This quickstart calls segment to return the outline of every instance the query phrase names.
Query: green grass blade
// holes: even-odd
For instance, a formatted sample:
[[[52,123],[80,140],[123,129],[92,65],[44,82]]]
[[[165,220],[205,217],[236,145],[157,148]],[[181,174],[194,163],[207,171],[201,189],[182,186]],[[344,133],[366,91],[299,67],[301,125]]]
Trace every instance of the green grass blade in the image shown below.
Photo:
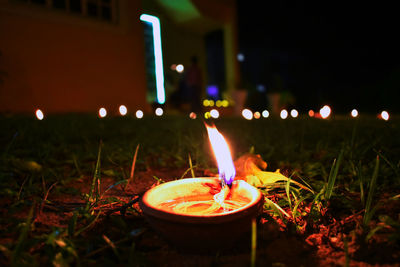
[[[312,188],[312,186],[307,183],[299,174],[298,172],[294,172],[293,175],[297,174],[296,175],[299,179],[300,177],[300,179],[304,184],[307,188],[308,186],[308,191],[309,191],[314,194],[315,194],[315,193]]]
[[[257,266],[256,265],[256,258],[257,240],[257,223],[255,217],[252,221],[251,241],[251,262],[250,266],[253,267]]]
[[[308,196],[302,196],[296,203],[292,211],[292,215],[294,219],[298,216],[296,216],[297,210],[299,206],[304,200],[308,199]]]
[[[282,213],[283,214],[287,217],[290,218],[290,215],[277,204],[275,203],[271,200],[265,197],[265,204],[267,204],[269,208],[270,208],[276,213],[280,216],[281,219],[283,219]]]
[[[382,229],[383,229],[387,226],[385,225],[379,225],[373,229],[369,232],[365,238],[365,242],[368,242],[370,238],[371,239],[375,234],[375,233]]]
[[[82,228],[74,233],[74,237],[76,237],[80,235],[80,234],[88,229],[96,222],[99,217],[101,213],[101,210],[100,210],[94,219],[86,226]]]
[[[359,178],[360,194],[360,199],[362,204],[364,205],[365,204],[365,200],[364,183],[364,178],[362,173],[362,169],[361,162],[359,162],[357,169],[357,174]]]
[[[105,194],[106,193],[110,190],[117,186],[121,184],[127,183],[127,180],[124,179],[124,180],[117,181],[117,182],[111,185],[106,189],[104,191],[101,195],[100,199],[102,199]]]
[[[138,144],[136,148],[132,162],[131,170],[129,179],[128,180],[124,188],[125,191],[126,189],[131,183],[134,179],[134,174],[136,163],[137,156],[140,145]]]
[[[291,179],[289,178],[286,183],[285,188],[286,194],[288,201],[290,209],[291,210],[292,210],[292,206],[290,194],[290,183]]]
[[[373,173],[371,181],[369,185],[369,189],[365,207],[364,221],[363,219],[364,225],[367,225],[372,217],[374,209],[371,209],[373,198],[376,189],[377,183],[376,184],[379,171],[379,165],[380,159],[379,161],[379,156],[377,156],[376,161],[375,167]]]
[[[399,168],[394,164],[387,159],[381,152],[374,149],[374,150],[378,155],[381,158],[390,166],[395,173],[396,175],[396,177],[400,177]]]
[[[192,177],[193,178],[195,178],[195,174],[193,168],[192,160],[190,154],[188,156],[190,169]]]
[[[318,201],[319,203],[320,201],[320,199],[323,194],[324,196],[325,191],[325,187],[323,187],[320,191],[314,198],[310,206],[310,213],[309,211],[310,217],[309,215],[308,220],[311,220],[314,207]]]
[[[181,175],[182,176],[178,179],[183,179],[186,175],[188,172],[192,170],[193,167],[193,169],[198,167],[196,165],[191,168],[190,166],[187,170],[186,168],[185,172]],[[195,178],[194,176],[193,178]]]
[[[93,178],[91,186],[91,189],[89,193],[89,202],[95,202],[95,203],[99,200],[100,196],[100,187],[101,169],[100,171],[101,163],[101,152],[102,142],[100,142],[98,152],[97,160]]]
[[[102,236],[105,241],[111,248],[114,253],[119,260],[121,259],[121,258],[118,252],[116,245],[104,234]]]
[[[44,205],[46,202],[49,194],[51,190],[54,186],[58,184],[58,182],[56,182],[52,184],[46,191],[44,195],[44,197],[41,203],[39,211],[39,216],[42,212],[44,207]]]
[[[156,177],[158,176],[153,175],[153,177],[156,181],[160,183],[160,184],[166,182],[160,178]]]
[[[338,173],[339,168],[342,160],[343,154],[343,149],[342,149],[337,160],[335,159],[332,165],[328,179],[327,186],[325,193],[325,197],[328,201],[332,195],[335,183]]]
[[[31,208],[28,214],[28,216],[22,229],[20,234],[16,245],[11,256],[11,266],[19,266],[17,263],[20,256],[21,250],[22,250],[30,230],[33,218],[33,212],[35,208],[35,203]]]

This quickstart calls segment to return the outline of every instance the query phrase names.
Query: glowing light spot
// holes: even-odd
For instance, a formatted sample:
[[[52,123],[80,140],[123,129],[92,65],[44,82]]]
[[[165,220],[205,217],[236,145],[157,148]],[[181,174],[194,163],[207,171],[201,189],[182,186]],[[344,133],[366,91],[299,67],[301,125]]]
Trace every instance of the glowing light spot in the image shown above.
[[[207,119],[211,118],[211,116],[210,112],[205,112],[204,114],[204,118]]]
[[[242,111],[242,115],[245,119],[250,120],[252,120],[253,116],[252,110],[251,112],[249,109],[243,109]]]
[[[237,59],[239,62],[243,62],[245,59],[245,58],[244,54],[240,53],[237,54]]]
[[[261,93],[263,93],[267,90],[266,89],[265,85],[261,84],[259,84],[256,86],[256,90]]]
[[[157,101],[160,105],[165,103],[165,97],[164,78],[162,49],[161,38],[161,31],[160,22],[158,17],[146,14],[142,14],[140,17],[140,20],[151,24],[153,31],[153,44],[154,48],[155,68],[156,84],[157,94]]]
[[[162,116],[164,112],[162,108],[160,107],[159,107],[155,110],[155,114],[158,116]]]
[[[228,107],[229,105],[229,104],[228,100],[223,100],[221,101],[222,107]]]
[[[320,110],[320,114],[323,119],[325,119],[329,117],[331,113],[331,108],[327,105],[323,106]]]
[[[125,116],[127,113],[127,109],[125,105],[120,105],[119,109],[119,113],[123,116]]]
[[[269,116],[269,111],[268,110],[264,110],[262,113],[262,115],[264,118],[268,118]]]
[[[354,108],[351,112],[351,116],[354,118],[358,116],[358,111],[355,109]]]
[[[293,118],[297,118],[299,114],[297,110],[296,109],[292,109],[290,113],[290,114]]]
[[[38,108],[35,112],[36,118],[39,120],[43,120],[44,119],[44,115],[42,111],[39,109]]]
[[[208,105],[209,107],[209,100],[205,99],[204,101],[203,99],[203,106],[207,107]]]
[[[176,64],[172,64],[170,67],[171,70],[175,71],[177,66]]]
[[[217,100],[215,104],[216,104],[217,107],[221,107],[222,105],[222,101],[221,100]]]
[[[135,114],[136,118],[140,119],[143,118],[144,114],[142,110],[137,110]]]
[[[219,89],[217,85],[213,84],[206,86],[206,94],[210,97],[215,99],[219,97]]]
[[[182,64],[178,64],[177,66],[176,64],[176,70],[178,73],[182,73],[184,70],[184,66]]]
[[[213,107],[214,105],[214,100],[209,100],[209,106]]]
[[[106,109],[102,107],[103,108],[100,108],[98,113],[99,115],[99,117],[103,118],[107,116],[107,110]]]
[[[218,110],[214,109],[210,110],[210,116],[215,119],[219,118],[219,114]]]
[[[258,112],[254,112],[254,117],[255,119],[259,119],[261,116],[260,112],[256,111]]]
[[[386,111],[382,111],[381,114],[380,113],[382,119],[386,121],[389,120],[390,117],[388,112]]]
[[[284,110],[281,110],[280,115],[281,119],[286,119],[288,116],[288,111],[286,109],[282,109]]]
[[[315,113],[313,110],[309,110],[308,113],[308,114],[310,117],[314,117]]]
[[[192,111],[189,115],[190,118],[192,119],[196,119],[197,118],[197,114],[193,112]]]

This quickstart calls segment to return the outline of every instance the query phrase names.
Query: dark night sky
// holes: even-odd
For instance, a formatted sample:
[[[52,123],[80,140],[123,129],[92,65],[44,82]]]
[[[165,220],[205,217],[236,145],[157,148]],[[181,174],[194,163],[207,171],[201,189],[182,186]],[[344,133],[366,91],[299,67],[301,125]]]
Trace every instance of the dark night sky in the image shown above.
[[[364,2],[359,4],[355,3],[334,1],[250,1],[238,0],[239,49],[246,57],[241,66],[243,80],[249,81],[254,84],[261,83],[271,87],[271,73],[278,73],[285,80],[284,87],[292,92],[296,98],[296,106],[303,109],[314,108],[326,103],[332,104],[336,109],[344,112],[353,107],[372,112],[384,108],[400,111],[396,101],[399,97],[400,85],[400,43],[396,40],[399,34],[395,4],[372,3]]]

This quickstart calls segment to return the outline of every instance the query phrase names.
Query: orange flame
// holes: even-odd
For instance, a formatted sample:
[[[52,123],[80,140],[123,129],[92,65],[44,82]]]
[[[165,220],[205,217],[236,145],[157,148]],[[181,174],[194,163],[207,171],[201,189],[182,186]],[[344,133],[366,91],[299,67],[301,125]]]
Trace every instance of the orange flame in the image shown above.
[[[225,139],[221,133],[217,129],[214,125],[212,126],[205,124],[208,134],[211,145],[213,151],[218,165],[219,173],[220,178],[224,184],[231,185],[235,177],[236,173],[234,165],[229,147]]]

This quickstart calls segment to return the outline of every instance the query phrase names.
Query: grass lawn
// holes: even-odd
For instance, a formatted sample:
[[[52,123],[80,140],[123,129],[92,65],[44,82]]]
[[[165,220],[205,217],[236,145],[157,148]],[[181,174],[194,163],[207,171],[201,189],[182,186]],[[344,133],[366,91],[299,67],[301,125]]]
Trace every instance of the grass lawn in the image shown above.
[[[48,116],[42,121],[22,116],[0,116],[1,133],[0,196],[0,266],[45,265],[66,266],[71,265],[126,266],[249,266],[251,255],[250,234],[241,239],[230,249],[204,255],[194,252],[183,252],[168,243],[151,228],[143,217],[137,202],[140,195],[155,184],[194,175],[200,177],[218,173],[203,122],[179,116],[145,117],[140,120],[130,117],[99,118],[84,114]],[[264,183],[258,184],[266,199],[263,212],[258,218],[257,233],[256,266],[325,266],[329,265],[362,266],[399,266],[400,255],[400,119],[395,117],[385,121],[366,116],[355,119],[337,116],[327,120],[304,118],[282,120],[275,118],[247,121],[241,118],[224,118],[213,121],[231,145],[234,160],[249,153],[258,154],[268,164],[267,171],[279,170],[295,182]],[[130,179],[133,157],[138,147],[134,168],[134,176]],[[313,189],[305,190],[295,185],[296,181]]]

